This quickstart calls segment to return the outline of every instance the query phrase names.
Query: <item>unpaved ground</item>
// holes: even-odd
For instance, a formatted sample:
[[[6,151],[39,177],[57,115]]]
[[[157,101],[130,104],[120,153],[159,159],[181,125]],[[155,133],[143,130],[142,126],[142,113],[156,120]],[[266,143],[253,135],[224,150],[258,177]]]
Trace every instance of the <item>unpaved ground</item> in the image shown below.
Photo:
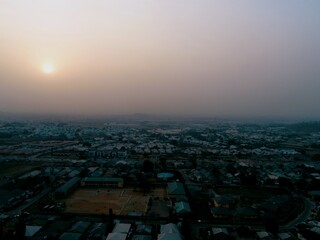
[[[117,215],[126,215],[130,212],[141,212],[145,213],[147,209],[148,202],[150,197],[157,197],[161,198],[165,197],[165,189],[156,189],[147,194],[135,191],[132,189],[87,189],[83,188],[75,191],[66,201],[66,212],[79,213],[102,214],[108,214],[109,209],[112,208],[113,212]]]

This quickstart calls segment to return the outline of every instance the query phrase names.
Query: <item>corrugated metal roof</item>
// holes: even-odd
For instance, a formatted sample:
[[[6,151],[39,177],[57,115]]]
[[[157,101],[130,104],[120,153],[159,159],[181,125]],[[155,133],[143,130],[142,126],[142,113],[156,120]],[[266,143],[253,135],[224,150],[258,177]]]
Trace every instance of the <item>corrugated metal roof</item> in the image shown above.
[[[57,192],[61,192],[65,193],[66,192],[71,188],[73,187],[80,182],[80,178],[79,177],[75,177],[73,178],[61,186],[55,191]]]
[[[117,223],[114,228],[112,232],[115,233],[128,233],[131,227],[131,224],[127,223]]]
[[[179,182],[172,182],[168,183],[168,193],[174,195],[185,195],[185,190],[183,184]]]
[[[87,178],[83,178],[82,181],[85,182],[111,182],[109,183],[116,182],[123,182],[123,178],[117,178],[101,177],[85,177]]]

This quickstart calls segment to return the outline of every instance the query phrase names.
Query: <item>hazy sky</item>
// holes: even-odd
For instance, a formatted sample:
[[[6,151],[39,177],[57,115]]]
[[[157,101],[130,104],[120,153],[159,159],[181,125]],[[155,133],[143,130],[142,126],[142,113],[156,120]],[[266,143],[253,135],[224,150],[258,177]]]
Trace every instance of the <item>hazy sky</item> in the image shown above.
[[[316,118],[320,117],[320,0],[302,0],[251,0],[220,0],[63,0],[0,0],[0,111],[10,112],[57,113],[82,114],[128,114],[132,113],[171,114],[197,114],[211,116]],[[55,70],[50,74],[43,73],[43,64],[52,64]]]

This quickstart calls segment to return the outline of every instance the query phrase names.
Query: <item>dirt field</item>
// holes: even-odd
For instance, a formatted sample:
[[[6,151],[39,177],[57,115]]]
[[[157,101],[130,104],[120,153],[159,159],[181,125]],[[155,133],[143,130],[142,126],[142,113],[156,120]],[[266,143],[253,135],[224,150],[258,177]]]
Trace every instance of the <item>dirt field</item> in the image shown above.
[[[154,189],[151,193],[145,194],[138,192],[133,191],[133,189],[107,189],[101,188],[99,189],[79,189],[74,192],[66,201],[66,212],[73,213],[108,214],[109,208],[112,208],[114,213],[117,215],[126,215],[130,212],[140,212],[145,213],[147,209],[148,202],[150,197],[155,197],[164,198],[166,193],[165,189]]]

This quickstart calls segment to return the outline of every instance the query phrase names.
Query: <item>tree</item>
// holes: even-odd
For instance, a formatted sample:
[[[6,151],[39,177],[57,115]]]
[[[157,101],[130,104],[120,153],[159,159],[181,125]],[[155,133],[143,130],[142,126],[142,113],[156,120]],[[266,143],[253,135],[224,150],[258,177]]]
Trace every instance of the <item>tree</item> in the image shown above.
[[[2,239],[3,235],[3,224],[4,223],[0,222],[0,239]]]
[[[315,154],[312,158],[312,160],[319,161],[320,159],[320,154]]]
[[[276,217],[274,215],[270,214],[266,214],[265,218],[266,222],[266,231],[270,232],[275,235],[279,232],[279,224]]]
[[[18,223],[16,225],[15,239],[17,239],[21,240],[25,239],[26,225],[24,217],[25,218],[24,214],[23,216],[22,214],[19,218]]]
[[[250,186],[255,185],[257,181],[257,177],[255,173],[242,173],[239,175],[241,182],[241,184],[244,185]]]
[[[191,161],[193,168],[197,168],[197,159],[193,157],[192,159],[191,157]]]
[[[233,174],[237,173],[238,172],[236,168],[233,163],[229,163],[226,167],[227,172]]]
[[[160,157],[159,161],[160,165],[164,171],[165,169],[166,171],[167,166],[166,165],[166,159],[162,157]]]
[[[279,177],[278,180],[279,186],[282,188],[293,189],[294,186],[292,181],[291,180],[291,179],[284,177]]]
[[[137,177],[138,186],[141,190],[141,191],[146,193],[150,191],[151,189],[151,185],[150,183],[143,174],[138,174]]]
[[[143,163],[142,170],[144,172],[153,172],[154,168],[154,166],[153,162],[149,160],[145,160]]]

